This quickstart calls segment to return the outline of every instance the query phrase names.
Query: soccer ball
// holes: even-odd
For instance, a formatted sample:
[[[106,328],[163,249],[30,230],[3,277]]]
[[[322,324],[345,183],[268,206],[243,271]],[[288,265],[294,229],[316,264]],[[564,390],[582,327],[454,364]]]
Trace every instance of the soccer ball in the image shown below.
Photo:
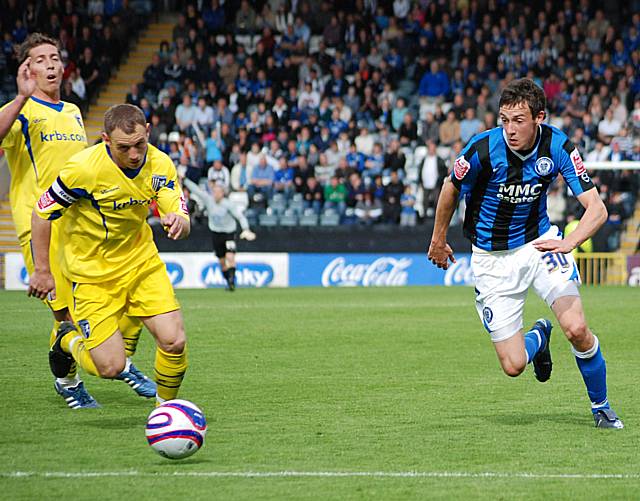
[[[200,409],[194,404],[186,400],[174,399],[165,402],[153,410],[148,417],[146,427],[146,437],[150,446],[163,457],[171,459],[180,459],[188,457],[198,451],[203,444],[207,428],[205,417]]]

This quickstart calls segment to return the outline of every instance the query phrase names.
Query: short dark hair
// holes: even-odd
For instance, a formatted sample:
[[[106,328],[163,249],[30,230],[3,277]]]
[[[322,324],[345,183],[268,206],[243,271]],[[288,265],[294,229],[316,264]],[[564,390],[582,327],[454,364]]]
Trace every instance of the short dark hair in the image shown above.
[[[508,107],[523,103],[527,104],[534,118],[542,111],[546,109],[546,97],[542,88],[533,82],[533,80],[526,78],[522,78],[510,82],[502,92],[499,103],[499,107],[507,106]]]
[[[16,52],[18,63],[21,64],[29,57],[29,53],[32,49],[42,45],[46,45],[46,44],[55,46],[60,54],[61,50],[61,46],[59,41],[49,36],[38,32],[35,32],[28,35],[24,42],[17,47]]]
[[[140,125],[146,128],[146,119],[144,114],[139,107],[129,104],[119,104],[112,106],[105,112],[104,119],[104,132],[109,135],[117,128],[128,134],[134,133],[137,125]]]

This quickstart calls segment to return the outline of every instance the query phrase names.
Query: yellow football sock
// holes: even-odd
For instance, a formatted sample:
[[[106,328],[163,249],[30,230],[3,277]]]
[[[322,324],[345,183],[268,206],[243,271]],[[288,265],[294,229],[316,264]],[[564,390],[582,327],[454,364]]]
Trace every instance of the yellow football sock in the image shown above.
[[[135,353],[142,329],[143,325],[141,321],[135,317],[123,316],[118,323],[119,329],[122,334],[125,346],[126,356],[131,358]]]
[[[84,343],[84,339],[79,335],[77,331],[72,331],[63,337],[60,344],[64,352],[71,353],[71,354],[76,362],[89,374],[99,377],[99,373],[89,352]]]
[[[57,332],[60,326],[60,322],[54,319],[53,327],[50,333],[50,339],[49,346],[52,346],[57,336]],[[77,366],[75,362],[70,366],[71,367],[66,377],[69,378],[75,378],[77,371]]]
[[[187,351],[186,346],[183,352],[178,354],[168,353],[156,347],[156,353],[154,369],[155,380],[157,384],[157,396],[159,401],[170,400],[176,398],[185,373],[188,366]]]
[[[60,322],[54,319],[53,327],[52,328],[50,334],[50,339],[49,346],[51,347],[53,344],[55,340],[57,335],[57,331],[60,325]]]

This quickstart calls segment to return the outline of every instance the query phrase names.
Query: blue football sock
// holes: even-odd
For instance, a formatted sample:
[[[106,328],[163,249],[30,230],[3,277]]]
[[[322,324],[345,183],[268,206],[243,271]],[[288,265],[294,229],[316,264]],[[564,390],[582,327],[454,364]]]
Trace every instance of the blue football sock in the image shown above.
[[[605,408],[609,408],[607,397],[606,372],[606,365],[605,360],[600,350],[598,338],[594,335],[595,341],[593,347],[585,352],[578,352],[573,349],[577,364],[584,380],[591,403],[592,408],[592,412]]]
[[[537,329],[533,329],[526,333],[524,337],[525,343],[525,347],[527,354],[527,363],[530,363],[539,351],[544,348],[545,340],[542,333],[540,333]]]

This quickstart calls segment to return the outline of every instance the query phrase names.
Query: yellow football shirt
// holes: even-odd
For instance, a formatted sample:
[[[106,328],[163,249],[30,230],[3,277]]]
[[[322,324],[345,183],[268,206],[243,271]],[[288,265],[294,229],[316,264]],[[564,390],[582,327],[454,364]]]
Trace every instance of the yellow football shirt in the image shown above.
[[[0,144],[7,157],[11,177],[10,190],[10,198],[13,218],[20,244],[27,245],[30,239],[31,217],[36,201],[43,191],[53,183],[65,162],[74,154],[83,150],[88,146],[80,111],[76,105],[61,101],[55,105],[31,96],[24,105],[16,121]]]
[[[36,212],[44,219],[56,219],[63,215],[61,231],[63,235],[63,273],[75,283],[95,283],[113,279],[135,271],[141,264],[157,254],[151,228],[146,222],[150,203],[156,199],[161,216],[173,212],[188,220],[189,216],[173,161],[165,154],[150,144],[141,168],[133,170],[120,168],[113,162],[108,146],[103,143],[86,149],[70,158],[50,188],[42,194],[37,203]]]

